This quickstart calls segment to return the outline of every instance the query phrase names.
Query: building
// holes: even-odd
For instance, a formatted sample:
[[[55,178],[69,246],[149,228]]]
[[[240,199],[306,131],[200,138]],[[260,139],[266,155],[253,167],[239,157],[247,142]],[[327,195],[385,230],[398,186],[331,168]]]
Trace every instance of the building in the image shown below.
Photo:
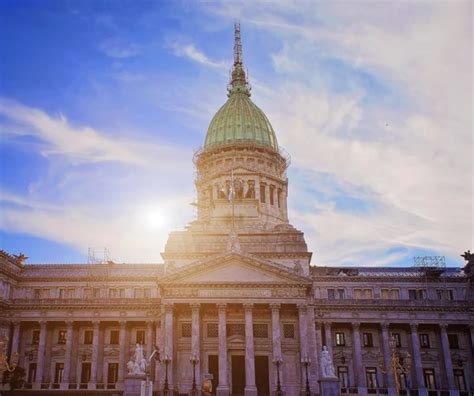
[[[195,154],[198,217],[185,230],[170,233],[161,264],[134,265],[112,263],[65,265],[37,265],[25,263],[25,257],[1,253],[0,280],[0,331],[10,337],[9,353],[19,352],[20,366],[26,369],[26,387],[31,393],[78,394],[121,394],[127,363],[137,343],[143,344],[148,356],[156,343],[169,363],[153,363],[151,373],[156,391],[162,390],[165,383],[179,394],[189,394],[194,374],[199,388],[204,374],[212,374],[216,393],[220,395],[269,395],[276,391],[279,376],[284,395],[300,395],[308,386],[313,394],[319,394],[319,354],[324,344],[331,351],[343,393],[364,396],[371,394],[396,395],[395,378],[390,370],[393,349],[402,359],[404,367],[411,361],[409,369],[397,377],[402,393],[421,396],[466,396],[474,391],[474,309],[472,287],[472,270],[426,266],[407,268],[342,268],[310,266],[311,256],[302,233],[288,222],[287,204],[289,156],[280,149],[275,133],[267,117],[250,99],[250,89],[243,65],[239,26],[235,34],[234,59],[227,100],[211,121],[203,148]],[[194,368],[190,361],[192,356],[199,360]]]

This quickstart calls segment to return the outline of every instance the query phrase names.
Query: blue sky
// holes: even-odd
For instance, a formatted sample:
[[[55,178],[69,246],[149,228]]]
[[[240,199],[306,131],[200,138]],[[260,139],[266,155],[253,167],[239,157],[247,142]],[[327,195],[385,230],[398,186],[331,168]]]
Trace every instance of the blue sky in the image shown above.
[[[449,265],[462,265],[459,254],[473,246],[472,43],[472,6],[470,2],[309,2],[55,1],[0,1],[0,152],[1,158],[0,247],[12,253],[26,253],[32,262],[85,262],[89,247],[108,246],[113,259],[120,262],[159,262],[169,230],[180,229],[193,218],[193,152],[202,145],[209,121],[226,99],[225,89],[232,60],[233,22],[241,20],[244,61],[249,70],[254,102],[266,112],[281,144],[291,155],[289,206],[291,222],[304,231],[315,265],[412,265],[414,255],[445,255]]]

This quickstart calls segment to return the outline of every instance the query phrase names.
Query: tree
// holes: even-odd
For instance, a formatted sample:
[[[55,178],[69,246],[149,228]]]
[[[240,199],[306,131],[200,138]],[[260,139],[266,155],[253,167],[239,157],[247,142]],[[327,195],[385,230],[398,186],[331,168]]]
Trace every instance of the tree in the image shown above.
[[[10,372],[6,370],[3,375],[2,384],[7,384],[10,386],[10,390],[20,389],[25,382],[25,379],[26,373],[24,368],[18,366],[11,372]]]

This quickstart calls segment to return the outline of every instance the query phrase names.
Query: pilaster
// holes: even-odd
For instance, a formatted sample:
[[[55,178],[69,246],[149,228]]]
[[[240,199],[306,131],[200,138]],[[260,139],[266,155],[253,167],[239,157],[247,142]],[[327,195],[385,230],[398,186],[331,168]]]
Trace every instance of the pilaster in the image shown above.
[[[73,329],[74,321],[66,321],[67,330],[66,335],[65,353],[64,362],[64,369],[63,374],[62,381],[60,385],[61,389],[67,389],[71,379],[72,348],[73,338]]]
[[[418,330],[418,324],[414,323],[410,324],[412,346],[413,364],[416,378],[415,379],[418,389],[419,396],[426,396],[427,392],[426,388],[424,384],[423,374],[423,370],[421,356],[419,339]]]
[[[218,312],[218,332],[219,344],[218,348],[219,360],[219,383],[216,389],[217,396],[229,396],[228,372],[227,349],[227,343],[226,320],[226,304],[220,303],[222,304],[217,304]]]
[[[245,334],[246,346],[245,361],[246,377],[245,396],[257,396],[257,390],[255,382],[255,366],[254,349],[253,326],[253,304],[244,304],[245,320]]]
[[[360,323],[356,322],[352,324],[353,332],[353,341],[354,355],[353,359],[354,367],[354,372],[356,376],[356,382],[358,389],[358,396],[367,396],[367,389],[365,383],[364,372],[364,368],[362,362],[362,351],[361,346],[360,327]]]
[[[40,332],[38,348],[37,364],[36,377],[34,385],[33,383],[33,388],[38,390],[41,389],[41,384],[43,380],[45,361],[46,344],[47,330],[47,321],[40,321]]]

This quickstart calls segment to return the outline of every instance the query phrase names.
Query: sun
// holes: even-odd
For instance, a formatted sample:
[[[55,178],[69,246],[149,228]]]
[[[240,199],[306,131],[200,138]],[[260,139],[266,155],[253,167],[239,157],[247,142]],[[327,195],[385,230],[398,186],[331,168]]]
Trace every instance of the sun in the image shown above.
[[[156,229],[162,228],[165,224],[166,224],[167,220],[164,209],[159,207],[158,207],[154,207],[152,208],[148,208],[148,209],[144,211],[144,219],[146,224],[149,228]]]

